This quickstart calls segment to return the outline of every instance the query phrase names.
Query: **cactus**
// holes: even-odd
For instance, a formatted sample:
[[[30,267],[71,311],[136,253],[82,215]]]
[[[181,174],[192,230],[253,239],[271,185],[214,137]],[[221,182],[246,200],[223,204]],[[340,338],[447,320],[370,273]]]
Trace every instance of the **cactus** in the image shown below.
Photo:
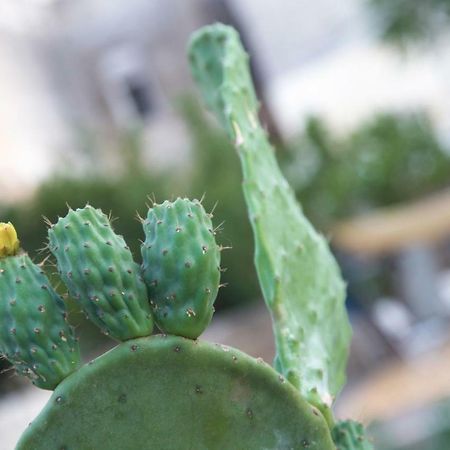
[[[146,239],[141,248],[143,263],[142,267],[144,279],[147,285],[156,323],[163,332],[195,339],[202,333],[209,323],[213,314],[213,304],[218,291],[220,275],[220,250],[215,241],[213,228],[210,216],[204,210],[200,202],[179,198],[172,202],[166,201],[149,209],[147,218],[143,223]]]
[[[106,215],[90,206],[80,209],[72,210],[49,229],[49,249],[56,258],[59,272],[71,295],[79,302],[86,314],[104,333],[120,341],[148,335],[152,333],[153,321],[147,299],[146,288],[141,276],[139,266],[134,262],[130,251],[123,238],[115,234]]]
[[[317,234],[303,215],[279,169],[266,136],[257,119],[257,102],[248,70],[247,57],[234,30],[221,24],[201,29],[193,38],[189,54],[193,72],[209,104],[235,143],[242,162],[244,177],[244,192],[255,237],[255,262],[266,303],[272,315],[277,351],[274,369],[264,362],[229,347],[196,340],[211,320],[220,274],[220,248],[215,242],[211,220],[197,200],[179,199],[153,206],[143,222],[146,239],[142,246],[143,262],[140,273],[122,237],[115,235],[105,215],[92,207],[71,211],[49,228],[49,248],[56,258],[60,276],[89,318],[112,337],[122,341],[112,350],[71,373],[54,370],[51,385],[56,389],[45,408],[24,433],[16,450],[107,449],[133,450],[142,449],[251,450],[274,449],[345,450],[372,450],[360,426],[345,422],[335,425],[330,403],[343,384],[350,332],[344,305],[344,284],[325,240]],[[54,367],[48,347],[66,317],[60,311],[61,301],[39,270],[25,256],[17,255],[17,237],[10,226],[0,226],[0,249],[4,273],[0,272],[0,347],[18,367],[48,380]],[[15,361],[10,345],[29,348],[41,337],[26,327],[37,327],[35,317],[41,303],[51,314],[51,319],[38,324],[47,330],[40,345],[47,353],[38,353],[40,366],[36,368],[34,359]],[[20,339],[13,341],[7,332],[13,320],[21,320]],[[74,347],[72,336],[66,328],[67,347],[61,347],[62,362]],[[22,308],[16,316],[8,301],[13,293],[21,302]],[[14,281],[23,268],[35,275],[22,278],[18,288]],[[150,337],[153,321],[167,334]]]
[[[24,434],[16,450],[87,449],[114,449],[127,450],[148,449],[243,450],[282,449],[335,450],[322,417],[295,390],[267,365],[231,348],[173,336],[157,336],[128,341],[85,366],[58,386],[42,413]]]
[[[258,104],[249,73],[248,57],[241,45],[237,31],[221,24],[203,28],[192,39],[189,54],[193,75],[199,86],[207,103],[234,142],[242,163],[244,181],[243,188],[255,239],[255,264],[265,300],[272,315],[277,351],[276,366],[287,379],[296,386],[305,397],[322,411],[332,425],[330,408],[333,399],[344,383],[346,362],[350,337],[350,329],[344,305],[345,289],[339,270],[324,238],[317,233],[303,215],[294,194],[281,173],[276,162],[273,149],[268,141],[265,131],[258,122]]]
[[[333,439],[336,445],[336,450],[373,450],[373,444],[366,438],[363,426],[359,423],[351,420],[339,422],[332,431]]]
[[[37,387],[53,390],[57,384],[80,366],[80,357],[76,340],[72,329],[67,322],[67,315],[64,303],[51,286],[42,269],[32,262],[27,254],[17,254],[19,242],[13,226],[9,224],[0,224],[0,228],[8,232],[8,236],[0,235],[0,247],[6,249],[0,259],[0,353],[12,362],[17,372],[30,378]]]

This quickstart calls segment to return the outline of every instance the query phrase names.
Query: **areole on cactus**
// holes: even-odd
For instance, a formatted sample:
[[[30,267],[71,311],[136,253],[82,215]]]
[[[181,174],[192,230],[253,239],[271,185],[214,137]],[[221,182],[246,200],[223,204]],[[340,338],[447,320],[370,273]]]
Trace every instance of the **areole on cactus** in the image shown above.
[[[344,284],[325,240],[308,223],[278,167],[270,145],[258,119],[258,104],[248,69],[248,59],[235,30],[220,24],[200,29],[191,40],[189,55],[193,75],[210,107],[233,140],[242,162],[245,197],[255,237],[255,262],[264,297],[272,316],[277,352],[274,368],[237,350],[197,339],[209,324],[220,280],[220,247],[216,242],[211,218],[198,200],[179,199],[152,206],[143,222],[142,265],[136,264],[123,238],[115,234],[106,214],[90,206],[70,212],[49,228],[49,249],[55,258],[61,279],[82,310],[104,332],[120,342],[115,348],[80,368],[77,342],[66,320],[64,301],[56,294],[40,266],[35,265],[25,253],[18,252],[18,238],[11,224],[0,224],[0,352],[14,364],[18,373],[29,376],[37,386],[55,390],[47,405],[24,433],[16,448],[20,450],[107,450],[168,449],[225,450],[298,449],[321,450],[371,450],[360,426],[346,421],[335,426],[330,405],[343,384],[350,332],[344,305]],[[164,333],[152,337],[153,323]]]

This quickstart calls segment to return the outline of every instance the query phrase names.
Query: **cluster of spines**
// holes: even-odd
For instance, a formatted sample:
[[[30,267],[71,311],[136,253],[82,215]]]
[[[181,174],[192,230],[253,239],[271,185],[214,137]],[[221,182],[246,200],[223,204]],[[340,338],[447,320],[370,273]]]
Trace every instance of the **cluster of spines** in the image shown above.
[[[220,248],[216,243],[210,214],[206,213],[200,201],[183,198],[177,198],[174,202],[166,201],[149,209],[147,218],[142,222],[146,238],[141,248],[143,261],[142,268],[143,276],[148,288],[150,300],[156,323],[163,332],[195,339],[202,333],[211,320],[214,310],[213,305],[218,291],[220,278]]]
[[[76,299],[88,318],[93,322],[106,334],[120,341],[150,335],[153,328],[153,322],[147,298],[146,287],[141,276],[139,266],[134,261],[130,251],[122,236],[115,234],[107,215],[89,205],[82,209],[72,210],[49,229],[49,249],[56,258],[59,273],[71,296]]]
[[[17,373],[29,377],[36,386],[46,389],[54,389],[56,385],[80,366],[80,358],[78,344],[73,331],[67,321],[67,313],[63,300],[55,291],[41,268],[32,262],[28,255],[22,254],[0,259],[0,351],[15,367]]]

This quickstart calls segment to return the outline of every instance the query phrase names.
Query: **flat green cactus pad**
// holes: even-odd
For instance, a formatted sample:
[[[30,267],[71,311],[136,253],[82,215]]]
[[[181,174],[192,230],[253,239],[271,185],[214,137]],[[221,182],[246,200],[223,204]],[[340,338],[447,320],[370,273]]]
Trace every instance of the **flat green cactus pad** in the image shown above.
[[[190,40],[189,55],[192,72],[206,102],[233,141],[240,158],[243,172],[243,190],[255,239],[255,263],[263,295],[272,317],[277,352],[276,367],[303,395],[307,400],[318,407],[326,415],[332,428],[333,422],[331,408],[332,401],[343,386],[351,333],[345,306],[345,286],[338,266],[325,240],[309,223],[288,184],[280,170],[264,128],[258,121],[258,103],[249,71],[248,56],[242,46],[238,33],[231,27],[218,24],[199,29]]]
[[[295,388],[264,362],[256,360],[237,350],[224,346],[172,336],[156,336],[127,341],[83,367],[60,384],[42,412],[25,432],[16,450],[113,450],[169,450],[205,449],[236,450],[289,449],[330,450],[334,449],[326,423],[320,413],[303,399]]]

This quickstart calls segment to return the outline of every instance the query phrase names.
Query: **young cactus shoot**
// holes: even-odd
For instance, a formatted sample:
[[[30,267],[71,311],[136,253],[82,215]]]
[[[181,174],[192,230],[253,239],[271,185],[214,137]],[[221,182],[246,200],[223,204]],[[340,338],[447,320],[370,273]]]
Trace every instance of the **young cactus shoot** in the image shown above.
[[[198,200],[193,200],[179,198],[172,202],[166,201],[160,205],[154,205],[148,212],[147,218],[143,223],[146,239],[141,248],[143,263],[142,267],[144,279],[147,285],[156,322],[163,332],[195,339],[203,332],[211,320],[214,311],[213,304],[218,291],[220,278],[220,249],[216,242],[211,218]]]
[[[2,224],[2,238],[3,248],[7,250],[0,260],[0,353],[12,363],[17,373],[29,377],[35,385],[44,389],[52,389],[80,366],[80,358],[77,341],[73,331],[67,321],[67,312],[63,301],[52,287],[42,268],[32,262],[26,253],[18,254],[18,240],[14,227],[10,224]]]
[[[119,341],[150,335],[153,329],[153,321],[148,302],[146,288],[141,276],[138,264],[134,262],[132,255],[123,237],[115,234],[108,218],[103,212],[88,205],[84,209],[69,210],[68,214],[49,228],[49,248],[55,257],[59,273],[71,296],[76,299],[88,318],[94,322],[104,333]]]

